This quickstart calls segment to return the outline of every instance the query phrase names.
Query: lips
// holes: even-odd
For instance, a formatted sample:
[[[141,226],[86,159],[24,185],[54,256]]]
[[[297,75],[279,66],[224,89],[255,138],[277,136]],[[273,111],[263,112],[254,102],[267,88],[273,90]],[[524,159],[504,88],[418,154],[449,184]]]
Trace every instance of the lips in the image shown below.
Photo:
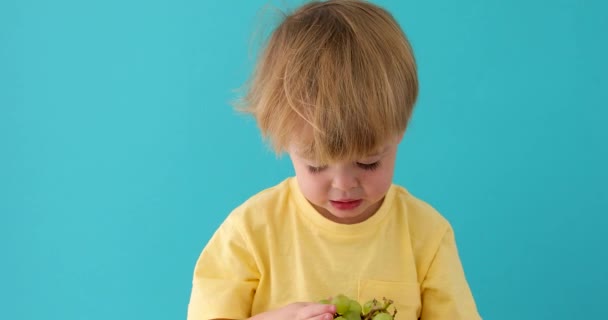
[[[333,207],[339,210],[351,210],[357,208],[362,202],[361,198],[358,200],[343,200],[335,201],[331,200],[330,202]]]

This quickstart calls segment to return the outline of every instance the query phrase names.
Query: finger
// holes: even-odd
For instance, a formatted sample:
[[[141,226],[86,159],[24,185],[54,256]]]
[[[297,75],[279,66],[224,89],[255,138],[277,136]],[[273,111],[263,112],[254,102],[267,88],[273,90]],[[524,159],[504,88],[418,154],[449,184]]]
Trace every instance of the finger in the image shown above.
[[[322,304],[315,303],[307,305],[300,310],[299,315],[301,319],[316,319],[315,317],[323,316],[328,314],[332,316],[332,317],[328,319],[333,319],[333,315],[336,311],[335,305],[329,304]],[[318,319],[323,319],[322,317]]]
[[[306,319],[308,320],[332,320],[334,317],[333,313],[326,313],[310,318]]]

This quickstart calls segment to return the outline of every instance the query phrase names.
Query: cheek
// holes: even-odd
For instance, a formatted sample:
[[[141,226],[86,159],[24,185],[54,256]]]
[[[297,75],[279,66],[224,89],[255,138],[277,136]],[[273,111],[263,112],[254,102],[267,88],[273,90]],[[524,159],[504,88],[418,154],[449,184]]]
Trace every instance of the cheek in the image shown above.
[[[367,194],[373,197],[383,197],[390,187],[392,183],[393,173],[392,168],[385,168],[387,169],[377,171],[372,173],[367,176],[365,188]]]
[[[322,177],[318,175],[314,175],[314,176],[307,172],[308,168],[302,168],[296,172],[296,174],[301,191],[306,198],[310,201],[314,202],[323,201],[325,188]]]

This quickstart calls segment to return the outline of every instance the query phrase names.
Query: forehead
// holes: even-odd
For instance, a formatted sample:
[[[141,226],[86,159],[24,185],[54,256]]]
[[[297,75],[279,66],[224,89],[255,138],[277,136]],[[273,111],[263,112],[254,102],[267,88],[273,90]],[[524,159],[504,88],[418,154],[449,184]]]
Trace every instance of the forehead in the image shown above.
[[[326,164],[347,161],[355,161],[375,157],[382,154],[395,147],[400,140],[400,134],[372,133],[368,138],[363,132],[357,131],[352,131],[338,132],[330,130],[327,135],[313,129],[311,125],[302,125],[291,132],[286,138],[285,150],[300,158],[318,163],[324,163]]]
[[[319,157],[315,153],[314,149],[309,145],[293,143],[290,148],[290,153],[294,154],[299,157],[306,160],[315,161],[320,161]],[[368,151],[368,152],[360,154],[356,154],[351,157],[351,159],[332,159],[337,162],[342,161],[351,161],[381,156],[385,154],[393,147],[393,143],[386,143],[381,146],[377,148]]]

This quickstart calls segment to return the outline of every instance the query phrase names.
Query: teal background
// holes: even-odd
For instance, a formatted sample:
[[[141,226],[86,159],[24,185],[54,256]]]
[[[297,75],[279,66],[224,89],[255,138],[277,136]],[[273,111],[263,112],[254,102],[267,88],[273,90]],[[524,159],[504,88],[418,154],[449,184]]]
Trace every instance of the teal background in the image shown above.
[[[236,114],[229,104],[253,66],[251,36],[265,16],[259,11],[268,1],[69,1],[1,0],[0,9],[0,319],[185,319],[194,262],[214,230],[234,207],[254,193],[293,174],[286,157],[277,159],[260,140],[254,121]],[[485,0],[375,1],[393,12],[411,40],[418,59],[421,86],[420,99],[410,128],[400,150],[395,181],[440,210],[453,224],[466,273],[484,319],[606,319],[608,240],[608,150],[606,122],[608,115],[608,3],[604,1],[489,1]]]

